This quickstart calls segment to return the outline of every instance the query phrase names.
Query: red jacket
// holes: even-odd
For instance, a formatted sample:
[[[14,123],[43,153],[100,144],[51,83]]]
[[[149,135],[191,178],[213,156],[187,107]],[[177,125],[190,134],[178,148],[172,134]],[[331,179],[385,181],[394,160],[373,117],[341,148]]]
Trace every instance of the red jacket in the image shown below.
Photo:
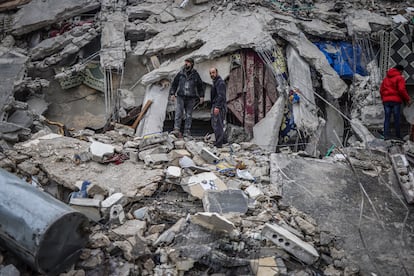
[[[396,68],[392,68],[388,70],[386,77],[383,80],[380,87],[380,91],[381,97],[383,102],[396,102],[400,103],[405,102],[409,102],[410,98],[407,92],[405,84],[405,80],[401,73]]]

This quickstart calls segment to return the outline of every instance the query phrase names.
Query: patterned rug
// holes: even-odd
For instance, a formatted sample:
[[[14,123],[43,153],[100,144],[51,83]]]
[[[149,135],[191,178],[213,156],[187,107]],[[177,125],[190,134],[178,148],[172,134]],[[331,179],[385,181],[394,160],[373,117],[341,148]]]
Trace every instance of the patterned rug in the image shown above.
[[[413,85],[414,83],[414,26],[411,24],[401,24],[389,32],[383,32],[380,34],[381,40],[381,52],[380,63],[382,76],[385,77],[386,72],[389,68],[393,67],[398,64],[404,66],[404,75],[406,79],[406,83]]]

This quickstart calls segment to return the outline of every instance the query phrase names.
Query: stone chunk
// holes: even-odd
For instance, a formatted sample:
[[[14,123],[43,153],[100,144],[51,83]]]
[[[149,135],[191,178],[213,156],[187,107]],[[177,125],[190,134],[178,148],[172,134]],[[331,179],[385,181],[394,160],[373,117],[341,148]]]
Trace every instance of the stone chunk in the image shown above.
[[[257,260],[253,260],[250,262],[250,266],[254,274],[254,275],[259,276],[282,275],[287,275],[287,269],[282,259],[281,258],[271,257],[265,257],[267,258],[262,258]]]
[[[204,195],[202,200],[204,209],[207,212],[213,212],[221,214],[228,213],[238,213],[245,214],[248,209],[248,200],[243,191],[241,190],[225,190],[223,191],[207,191]]]
[[[102,203],[101,207],[104,208],[109,208],[116,204],[118,204],[122,203],[124,199],[124,195],[121,193],[114,193],[109,197],[105,199]]]
[[[87,192],[88,196],[94,197],[96,195],[101,195],[106,196],[108,194],[107,190],[98,185],[94,183],[93,183],[87,186]]]
[[[219,160],[219,157],[213,153],[208,149],[204,147],[201,151],[200,154],[203,159],[208,163],[214,163],[214,162]]]
[[[168,162],[169,160],[169,158],[167,154],[163,154],[161,153],[159,154],[155,154],[147,155],[144,157],[144,161],[146,165],[151,166],[157,165]]]
[[[159,237],[153,244],[155,246],[157,246],[162,243],[168,244],[172,242],[174,239],[177,233],[181,231],[184,227],[186,223],[186,220],[183,218],[181,218],[170,228],[163,232]]]
[[[200,212],[196,214],[191,216],[191,222],[195,224],[197,224],[213,231],[230,233],[236,229],[234,224],[230,221],[228,220],[224,217],[216,213],[202,212]]]
[[[319,255],[315,248],[310,244],[302,240],[282,227],[274,224],[269,224],[267,223],[262,231],[263,236],[282,248],[286,251],[293,255],[305,263],[310,265],[317,261]]]
[[[132,237],[138,234],[142,236],[146,227],[146,223],[145,221],[137,220],[128,220],[122,225],[116,228],[112,229],[113,232],[124,237]]]
[[[260,200],[260,198],[264,196],[263,192],[258,188],[254,185],[250,185],[249,187],[245,189],[245,191],[249,196],[250,198]]]
[[[226,184],[213,173],[211,172],[204,172],[206,173],[201,173],[182,180],[182,184],[183,190],[195,197],[202,199],[204,195],[205,191],[209,190],[220,191],[226,190],[227,188]]]
[[[89,150],[92,154],[92,158],[94,161],[101,162],[103,161],[104,156],[114,154],[115,148],[111,145],[105,144],[94,140],[90,146]]]
[[[166,171],[166,178],[180,178],[181,176],[181,168],[179,167],[173,166],[169,166]]]
[[[117,224],[123,224],[125,221],[125,214],[122,205],[118,204],[114,205],[110,208],[110,221]]]
[[[407,159],[404,154],[391,154],[390,157],[392,165],[402,191],[407,202],[410,204],[414,203],[414,176]]]
[[[144,136],[144,139],[140,142],[139,149],[142,150],[143,150],[149,146],[156,144],[159,144],[170,143],[173,148],[172,140],[169,136],[167,132],[162,132],[164,133],[158,133],[150,135]]]

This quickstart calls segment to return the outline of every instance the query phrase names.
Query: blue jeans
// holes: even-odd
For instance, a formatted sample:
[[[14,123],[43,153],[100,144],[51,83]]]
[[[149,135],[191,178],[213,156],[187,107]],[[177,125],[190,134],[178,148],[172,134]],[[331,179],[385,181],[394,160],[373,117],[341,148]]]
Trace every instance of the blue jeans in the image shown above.
[[[385,102],[383,103],[385,116],[384,123],[384,139],[390,139],[390,128],[391,114],[393,114],[395,133],[397,138],[401,139],[400,124],[400,117],[401,103],[395,102]]]
[[[185,118],[184,133],[190,133],[192,122],[192,115],[193,109],[198,100],[198,98],[193,97],[177,96],[176,99],[176,107],[175,112],[174,129],[180,130],[181,126],[182,119],[184,115],[184,111],[185,113]]]

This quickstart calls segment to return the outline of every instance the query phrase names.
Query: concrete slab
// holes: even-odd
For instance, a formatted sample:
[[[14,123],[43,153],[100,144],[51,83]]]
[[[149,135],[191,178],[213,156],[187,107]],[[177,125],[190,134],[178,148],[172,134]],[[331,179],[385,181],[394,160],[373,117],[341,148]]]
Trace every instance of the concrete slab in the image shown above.
[[[308,159],[280,154],[275,154],[276,162],[282,173],[283,189],[283,201],[312,216],[317,222],[321,231],[327,230],[343,241],[343,246],[351,260],[360,266],[362,275],[367,275],[372,273],[384,275],[406,275],[403,269],[403,265],[407,271],[414,271],[414,248],[413,239],[414,207],[402,205],[404,201],[394,175],[390,168],[382,172],[378,178],[366,175],[360,171],[357,172],[358,179],[345,163],[333,163],[322,160]],[[381,220],[377,219],[365,197],[363,216],[360,223],[361,192],[358,180],[362,183],[366,191],[379,213]],[[372,161],[375,157],[375,153],[370,151]],[[404,220],[409,210],[410,212],[404,225]],[[363,247],[365,242],[367,248]],[[362,235],[364,243],[361,239]]]
[[[257,144],[261,149],[267,150],[271,152],[275,152],[278,141],[280,125],[281,125],[283,117],[283,113],[285,102],[285,97],[279,97],[276,102],[271,109],[262,120],[257,123],[253,128],[253,135],[254,133],[253,143]],[[274,131],[268,131],[272,129]]]
[[[18,144],[15,147],[28,154],[35,160],[41,164],[44,171],[53,179],[61,185],[73,190],[78,189],[75,185],[76,181],[88,180],[92,183],[94,183],[109,191],[121,192],[127,197],[134,197],[140,189],[152,183],[157,183],[163,179],[165,172],[161,169],[146,169],[145,165],[141,163],[137,164],[128,160],[120,165],[106,165],[95,162],[90,162],[84,163],[79,166],[75,166],[73,162],[73,152],[84,152],[88,150],[90,143],[69,137],[64,137],[54,134],[52,134],[45,137]],[[141,174],[131,174],[132,171],[139,171]]]
[[[13,35],[20,35],[25,34],[52,24],[56,22],[61,21],[97,8],[101,5],[99,1],[80,0],[69,1],[61,0],[46,1],[42,0],[32,0],[31,2],[21,7],[15,16],[12,29]]]
[[[208,229],[219,232],[223,232],[230,233],[234,230],[236,229],[234,224],[230,221],[228,220],[224,217],[216,213],[202,212],[191,216],[191,221],[192,223],[200,225]]]

